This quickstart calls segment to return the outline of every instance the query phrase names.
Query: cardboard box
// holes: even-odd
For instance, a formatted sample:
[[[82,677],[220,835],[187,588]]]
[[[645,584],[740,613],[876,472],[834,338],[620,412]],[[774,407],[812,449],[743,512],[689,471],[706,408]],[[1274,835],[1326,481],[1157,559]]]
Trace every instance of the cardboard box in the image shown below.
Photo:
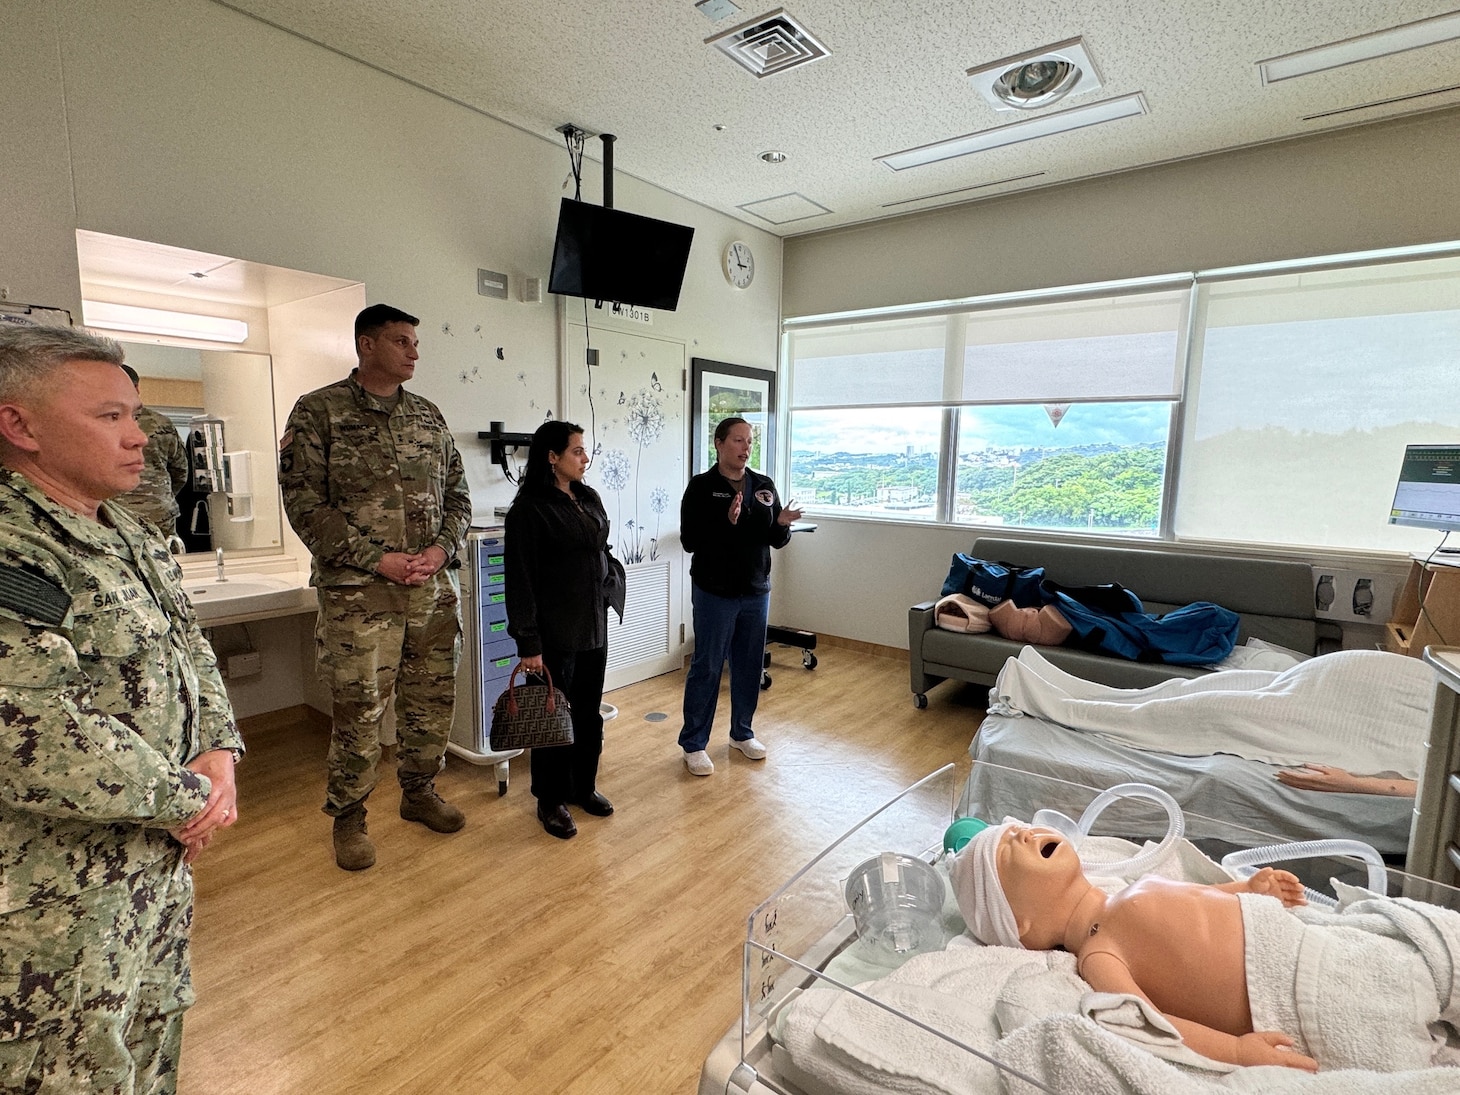
[[[1433,645],[1455,645],[1460,642],[1460,567],[1413,562],[1397,599],[1394,614],[1385,629],[1385,648],[1392,652],[1421,658],[1426,647]]]

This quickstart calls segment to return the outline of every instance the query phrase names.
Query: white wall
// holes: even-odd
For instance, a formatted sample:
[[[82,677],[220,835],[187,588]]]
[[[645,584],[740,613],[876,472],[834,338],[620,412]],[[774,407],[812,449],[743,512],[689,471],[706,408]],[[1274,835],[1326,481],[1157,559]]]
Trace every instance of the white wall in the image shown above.
[[[360,282],[367,300],[390,302],[421,317],[422,357],[414,389],[439,403],[458,438],[478,513],[510,500],[510,487],[475,436],[494,419],[526,431],[559,404],[559,315],[553,298],[534,304],[486,299],[475,292],[478,267],[546,278],[567,159],[556,134],[527,134],[205,0],[9,0],[0,48],[0,98],[7,106],[7,155],[0,160],[0,285],[10,300],[69,308],[81,320],[74,232],[82,228]],[[690,353],[769,368],[776,360],[780,295],[780,241],[771,235],[621,174],[614,182],[617,207],[694,226],[696,235],[678,312],[656,314],[651,334],[684,340]],[[344,375],[352,362],[347,321],[360,303],[346,290],[337,309],[342,331],[326,344],[302,322],[290,331],[287,307],[269,314],[280,423],[298,394]],[[730,288],[718,271],[721,248],[734,237],[749,241],[760,258],[756,283],[744,293]],[[584,199],[602,200],[599,165],[585,158]]]
[[[73,232],[78,227],[360,281],[370,301],[388,301],[421,316],[422,360],[415,388],[440,403],[470,460],[473,491],[506,500],[506,484],[474,436],[494,418],[521,429],[543,416],[528,409],[557,404],[558,319],[552,297],[538,305],[477,296],[477,267],[546,278],[567,156],[553,135],[534,137],[204,0],[20,0],[9,26],[29,29],[0,39],[0,89],[14,113],[7,158],[3,185],[12,214],[0,224],[0,283],[18,300],[80,309]],[[697,227],[680,311],[657,314],[653,334],[683,339],[696,353],[763,366],[775,361],[780,288],[777,238],[622,175],[615,184],[617,206]],[[762,257],[762,275],[748,292],[733,291],[719,274],[719,249],[731,238],[747,238]],[[584,198],[601,198],[599,166],[585,159]],[[331,360],[320,371],[333,379],[342,363]]]
[[[1460,111],[1452,110],[1012,196],[788,239],[784,259],[784,315],[797,316],[1378,248],[1460,239]],[[978,530],[827,519],[814,534],[796,536],[774,562],[773,621],[905,649],[907,607],[936,595],[953,552],[969,548]],[[1372,645],[1376,629],[1346,624],[1344,645]],[[1402,574],[1403,559],[1360,561],[1364,569]]]

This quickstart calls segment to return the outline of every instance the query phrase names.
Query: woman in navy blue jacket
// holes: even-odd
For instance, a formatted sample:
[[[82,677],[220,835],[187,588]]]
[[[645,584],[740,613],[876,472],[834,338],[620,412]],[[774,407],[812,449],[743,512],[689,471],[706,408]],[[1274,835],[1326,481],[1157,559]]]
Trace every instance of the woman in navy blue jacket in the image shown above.
[[[744,418],[730,417],[718,423],[714,436],[716,466],[690,479],[681,504],[681,543],[692,555],[692,614],[696,645],[684,687],[684,725],[678,739],[690,772],[701,777],[713,774],[714,766],[706,751],[716,708],[723,664],[729,660],[731,704],[730,745],[752,760],[764,759],[767,748],[753,736],[752,721],[758,702],[768,617],[770,549],[784,547],[791,535],[790,525],[802,516],[799,509],[783,509],[772,479],[747,468],[752,446],[752,428]]]
[[[590,462],[579,425],[549,420],[535,431],[519,489],[505,520],[505,589],[509,634],[516,640],[519,658],[528,671],[541,673],[545,666],[570,703],[574,737],[573,745],[531,750],[531,793],[538,799],[537,815],[547,833],[565,840],[577,834],[568,806],[571,802],[593,816],[611,815],[614,806],[595,788],[603,740],[602,698],[606,666],[607,608],[611,598],[613,560],[608,553],[609,520],[598,493],[582,481]]]

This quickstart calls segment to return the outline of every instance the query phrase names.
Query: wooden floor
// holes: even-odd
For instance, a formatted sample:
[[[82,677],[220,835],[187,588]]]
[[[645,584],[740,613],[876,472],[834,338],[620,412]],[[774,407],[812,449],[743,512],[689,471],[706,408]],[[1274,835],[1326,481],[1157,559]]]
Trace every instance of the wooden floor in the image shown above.
[[[816,671],[802,670],[798,651],[775,648],[774,686],[763,695],[755,726],[771,755],[755,763],[727,750],[725,694],[709,751],[717,771],[703,780],[687,774],[676,744],[684,674],[674,672],[609,694],[620,715],[608,724],[599,787],[618,807],[608,820],[576,815],[580,835],[566,843],[547,836],[536,822],[525,757],[514,763],[510,791],[499,799],[491,770],[450,758],[437,787],[468,815],[464,831],[444,837],[398,819],[398,788],[390,773],[370,801],[370,830],[379,854],[375,868],[351,875],[333,866],[329,819],[321,813],[327,731],[312,719],[246,729],[249,755],[239,771],[242,820],[198,862],[193,966],[198,1002],[186,1021],[182,1095],[335,1095],[339,1093],[691,1093],[708,1050],[739,1017],[741,955],[747,913],[815,853],[903,787],[945,763],[957,762],[961,786],[985,691],[951,684],[937,688],[926,711],[913,708],[905,657],[877,656],[823,642]]]

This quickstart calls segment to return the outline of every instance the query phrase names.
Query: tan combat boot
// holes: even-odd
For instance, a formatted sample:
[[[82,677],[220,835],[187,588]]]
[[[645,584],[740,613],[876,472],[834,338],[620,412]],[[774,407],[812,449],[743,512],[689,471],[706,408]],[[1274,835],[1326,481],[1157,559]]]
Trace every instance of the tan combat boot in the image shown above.
[[[374,846],[367,833],[365,805],[359,804],[334,819],[333,842],[337,866],[348,871],[356,871],[370,868],[375,862],[376,856]]]
[[[453,833],[464,827],[465,819],[461,810],[444,801],[435,791],[433,785],[427,784],[422,788],[412,791],[403,791],[400,807],[400,815],[403,820],[420,822],[437,833]]]

